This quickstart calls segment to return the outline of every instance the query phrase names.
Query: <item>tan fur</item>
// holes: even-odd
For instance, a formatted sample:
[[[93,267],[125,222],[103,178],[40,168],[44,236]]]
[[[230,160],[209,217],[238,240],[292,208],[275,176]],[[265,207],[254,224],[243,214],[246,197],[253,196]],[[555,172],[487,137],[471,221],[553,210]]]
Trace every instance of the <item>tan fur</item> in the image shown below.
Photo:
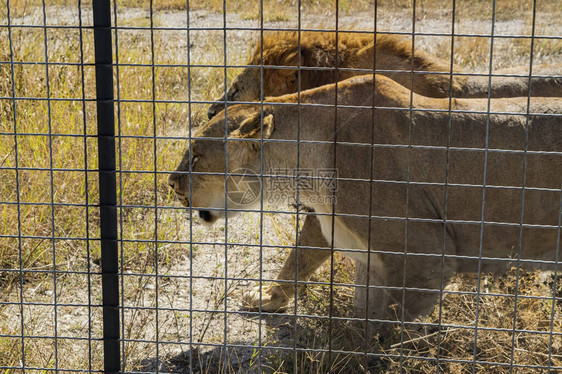
[[[278,96],[317,87],[354,76],[366,74],[376,66],[378,73],[388,76],[402,85],[419,94],[430,97],[481,97],[488,97],[488,88],[491,83],[491,97],[507,97],[528,96],[529,66],[506,70],[506,74],[522,75],[522,77],[495,77],[489,82],[488,76],[453,75],[452,84],[450,80],[451,67],[455,73],[462,73],[462,69],[456,66],[451,66],[450,62],[437,58],[419,50],[413,50],[411,40],[387,34],[378,35],[375,42],[372,34],[345,32],[339,32],[336,39],[335,32],[316,32],[308,31],[299,33],[293,32],[273,32],[264,35],[263,42],[259,41],[248,64],[258,66],[263,65],[263,94],[261,94],[262,71],[259,67],[246,69],[234,79],[226,95],[226,101],[258,101],[261,97]],[[562,96],[562,78],[533,78],[531,96]],[[535,66],[532,74],[562,74],[561,64],[552,66]],[[224,95],[209,108],[208,114],[211,118],[224,108],[225,100]],[[324,67],[320,70],[300,69],[300,86],[298,69],[280,67]],[[493,74],[502,74],[502,71],[494,71]]]
[[[454,272],[499,271],[517,263],[521,236],[520,265],[538,267],[542,264],[528,264],[529,260],[555,261],[562,176],[562,137],[559,130],[562,98],[532,98],[527,118],[527,98],[491,99],[489,111],[504,113],[487,115],[488,99],[455,99],[452,104],[453,112],[449,118],[449,100],[413,95],[414,112],[390,108],[410,108],[410,91],[385,77],[362,76],[340,82],[337,92],[339,105],[362,105],[368,108],[338,108],[336,118],[333,106],[263,105],[242,105],[233,106],[228,112],[228,155],[224,153],[224,141],[208,138],[224,136],[225,116],[217,116],[198,131],[176,173],[170,177],[170,183],[186,205],[205,211],[211,208],[211,222],[224,215],[225,202],[229,209],[237,206],[225,201],[224,176],[204,176],[186,173],[190,155],[197,154],[199,158],[194,171],[224,173],[224,157],[228,158],[229,172],[242,165],[240,159],[245,159],[245,166],[259,170],[262,156],[265,170],[272,168],[293,168],[297,167],[295,124],[300,114],[300,167],[314,169],[337,168],[339,180],[335,204],[311,203],[329,248],[333,248],[355,259],[359,270],[356,281],[361,285],[368,281],[372,289],[358,288],[355,304],[360,314],[376,318],[391,318],[388,306],[395,304],[402,307],[394,317],[412,319],[428,311]],[[287,277],[294,275],[295,258],[299,256],[299,279],[304,279],[330,254],[329,250],[318,249],[296,253],[284,267]],[[334,84],[300,93],[300,103],[335,104]],[[262,309],[281,307],[294,295],[294,286],[271,288],[262,303]],[[331,196],[330,190],[300,191],[303,198]],[[294,103],[299,100],[296,94],[269,100],[273,103]],[[525,207],[521,208],[524,165],[525,169]],[[484,192],[486,201],[482,227],[482,201]],[[332,243],[332,208],[336,213]],[[190,203],[184,199],[191,188],[193,199]],[[303,260],[312,259],[300,272]],[[387,146],[410,144],[413,148]],[[385,146],[372,148],[371,141]],[[259,304],[259,300],[251,299],[250,304]],[[517,154],[501,150],[520,150]],[[547,112],[550,116],[532,115]]]
[[[497,71],[493,74],[508,74],[521,76],[493,77],[491,82],[487,76],[454,76],[451,84],[449,75],[451,68],[450,62],[438,59],[416,49],[413,59],[411,40],[391,35],[378,35],[375,44],[372,34],[340,32],[336,49],[336,35],[332,32],[303,32],[299,35],[295,32],[276,32],[265,34],[263,42],[258,42],[248,64],[258,66],[263,63],[263,95],[260,86],[262,71],[258,68],[247,68],[234,80],[227,94],[227,101],[255,101],[267,96],[278,96],[308,89],[356,75],[365,74],[365,70],[348,71],[344,68],[372,69],[376,59],[376,69],[389,71],[384,74],[417,93],[432,97],[449,97],[451,88],[454,97],[488,97],[488,85],[492,86],[491,97],[504,97],[527,96],[529,92],[529,79],[524,76],[530,73],[527,66]],[[299,280],[306,280],[325,260],[326,252],[303,248],[298,255],[293,251],[277,277],[283,280],[292,280],[299,273]],[[319,223],[314,215],[309,215],[299,236],[299,246],[324,248],[329,246],[322,234]],[[280,283],[262,293],[262,310],[275,310],[284,306],[287,300],[283,295],[294,293],[294,287],[287,283]],[[531,96],[562,96],[562,82],[560,78],[539,78],[532,78]],[[532,68],[533,75],[562,74],[561,65],[537,65]],[[209,118],[224,108],[224,96],[209,108]],[[283,69],[276,66],[327,67],[321,70],[301,69],[300,74],[300,88],[298,82],[299,76],[296,69]],[[419,74],[424,71],[439,72],[448,74]],[[453,72],[462,72],[459,67],[453,65]],[[333,69],[336,65],[339,69],[337,78]],[[407,71],[417,71],[413,78]],[[250,297],[250,304],[258,299]],[[297,256],[302,259],[296,262]]]

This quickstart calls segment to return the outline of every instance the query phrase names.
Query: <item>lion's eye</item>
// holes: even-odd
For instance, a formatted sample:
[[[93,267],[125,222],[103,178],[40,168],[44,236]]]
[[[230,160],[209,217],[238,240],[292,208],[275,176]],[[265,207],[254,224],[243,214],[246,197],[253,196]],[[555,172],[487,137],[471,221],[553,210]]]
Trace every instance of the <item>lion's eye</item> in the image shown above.
[[[235,90],[234,88],[230,94],[230,98],[233,100],[235,100],[239,93],[239,89],[236,88]]]
[[[192,169],[196,166],[195,165],[199,159],[199,156],[193,156],[191,160],[191,167]]]

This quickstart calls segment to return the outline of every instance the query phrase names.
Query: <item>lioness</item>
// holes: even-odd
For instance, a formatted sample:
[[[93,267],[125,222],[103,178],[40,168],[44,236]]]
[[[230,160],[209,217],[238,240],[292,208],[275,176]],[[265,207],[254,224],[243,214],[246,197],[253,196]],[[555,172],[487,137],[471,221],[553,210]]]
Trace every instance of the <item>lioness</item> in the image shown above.
[[[367,73],[375,67],[378,73],[389,77],[418,94],[430,97],[449,97],[452,88],[452,96],[457,98],[466,97],[488,97],[489,76],[485,75],[475,76],[463,75],[463,70],[457,66],[453,66],[452,85],[450,81],[451,63],[418,50],[413,50],[411,40],[389,34],[377,35],[375,43],[372,34],[338,32],[336,45],[336,34],[332,32],[318,32],[308,31],[299,33],[282,31],[265,34],[262,42],[259,40],[247,65],[264,65],[263,74],[263,97],[279,96],[311,88]],[[256,101],[260,100],[262,73],[259,67],[254,68],[248,67],[234,79],[226,94],[226,100],[224,95],[209,107],[207,114],[211,118],[224,108],[225,101]],[[494,71],[494,74],[523,75],[519,77],[507,76],[495,76],[491,82],[491,97],[507,97],[528,96],[529,92],[529,66]],[[562,77],[532,77],[531,96],[543,96],[562,97]],[[542,74],[562,73],[562,64],[553,66],[543,65],[533,66],[533,75]],[[300,71],[300,87],[297,69],[282,68],[300,66],[305,68]],[[334,70],[336,66],[340,69],[336,78]]]
[[[453,75],[452,88],[449,74],[435,74],[450,72],[451,64],[416,49],[413,60],[411,41],[392,35],[378,35],[375,44],[372,35],[344,32],[338,33],[338,42],[336,51],[336,35],[332,32],[301,32],[300,39],[296,32],[275,32],[264,34],[263,43],[258,42],[248,65],[264,64],[263,75],[263,96],[278,96],[316,87],[333,82],[336,78],[332,68],[336,65],[336,52],[339,80],[366,72],[349,68],[372,69],[375,60],[377,70],[389,70],[385,74],[407,88],[413,87],[414,92],[431,97],[449,97],[450,87],[454,97],[488,97],[488,76]],[[311,274],[331,255],[325,251],[315,251],[306,247],[329,247],[322,235],[316,216],[310,215],[305,220],[299,236],[298,246],[303,247],[298,254],[293,251],[278,275],[279,280],[294,280],[296,274]],[[261,72],[259,68],[246,68],[232,83],[226,95],[227,101],[256,101],[260,99]],[[491,97],[527,96],[529,92],[527,77],[493,77],[491,81]],[[562,78],[537,78],[532,79],[531,96],[562,96]],[[268,289],[262,308],[273,311],[285,306],[289,299],[281,286]],[[548,66],[533,66],[533,74],[557,73],[562,75],[562,65]],[[210,119],[224,108],[225,100],[224,95],[208,109]],[[525,75],[529,73],[529,66],[494,72],[500,74]],[[298,66],[307,67],[329,67],[323,70],[301,70],[300,88],[297,70],[284,68],[278,66]],[[457,73],[463,71],[455,65],[452,69]],[[408,73],[413,67],[417,74]],[[422,73],[429,70],[429,74]]]
[[[560,130],[562,98],[532,98],[528,109],[527,98],[492,99],[488,105],[487,99],[454,99],[449,117],[449,100],[413,95],[414,112],[409,112],[410,91],[385,76],[360,76],[340,82],[337,87],[337,113],[334,108],[336,89],[332,84],[300,93],[301,106],[292,105],[300,99],[294,94],[272,99],[262,105],[237,105],[228,109],[226,124],[224,115],[218,115],[197,131],[176,171],[168,180],[183,205],[200,210],[200,216],[209,223],[249,207],[225,197],[225,172],[232,173],[243,168],[265,173],[263,182],[276,177],[271,170],[304,169],[318,170],[336,168],[338,175],[336,190],[329,185],[313,189],[299,189],[300,196],[313,208],[328,246],[351,257],[363,271],[357,271],[355,304],[358,314],[375,318],[390,318],[388,305],[399,305],[397,318],[412,319],[428,311],[454,272],[495,271],[513,262],[541,267],[553,264],[557,247],[562,175],[562,134]],[[228,192],[253,183],[252,176],[235,174],[227,179]],[[299,272],[299,279],[306,279],[317,265],[306,264]],[[330,254],[329,250],[318,248],[312,250],[325,260]],[[279,293],[287,286],[289,295],[294,294],[294,285],[276,286]],[[261,308],[271,308],[266,295]],[[294,129],[300,117],[300,136]],[[263,188],[265,195],[276,191]]]

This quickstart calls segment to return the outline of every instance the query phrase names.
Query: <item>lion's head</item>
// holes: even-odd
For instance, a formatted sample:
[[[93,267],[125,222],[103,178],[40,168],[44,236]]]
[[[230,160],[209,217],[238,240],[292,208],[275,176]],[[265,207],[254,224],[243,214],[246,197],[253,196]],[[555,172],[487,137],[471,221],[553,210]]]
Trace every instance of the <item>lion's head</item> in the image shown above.
[[[260,106],[238,105],[230,111],[226,125],[224,116],[217,116],[199,129],[193,136],[176,171],[168,179],[182,205],[198,210],[200,218],[211,225],[219,218],[225,217],[227,211],[230,217],[241,210],[247,210],[260,201],[261,188],[259,175],[262,140],[270,137],[274,127],[273,116],[261,111]]]
[[[225,102],[243,102],[258,101],[262,98],[273,96],[280,96],[316,87],[343,79],[354,74],[350,72],[340,72],[337,79],[334,66],[347,67],[354,67],[357,54],[362,48],[373,44],[373,35],[340,32],[337,37],[338,43],[336,43],[336,34],[332,32],[303,32],[299,35],[295,32],[272,32],[258,42],[252,56],[247,64],[256,67],[247,67],[234,79],[225,96],[218,99],[209,108],[207,114],[210,119],[225,108]],[[300,69],[300,78],[298,66],[324,69]]]

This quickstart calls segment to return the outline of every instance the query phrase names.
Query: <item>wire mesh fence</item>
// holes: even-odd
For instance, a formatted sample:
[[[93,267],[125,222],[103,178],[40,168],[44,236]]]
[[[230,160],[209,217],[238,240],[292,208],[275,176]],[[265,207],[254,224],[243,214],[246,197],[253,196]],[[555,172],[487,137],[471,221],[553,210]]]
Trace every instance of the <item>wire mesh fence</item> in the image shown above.
[[[562,369],[561,286],[558,273],[562,212],[562,64],[561,3],[555,0],[501,1],[256,1],[10,0],[0,5],[0,220],[0,367],[1,371],[250,373],[442,372],[557,372]]]

